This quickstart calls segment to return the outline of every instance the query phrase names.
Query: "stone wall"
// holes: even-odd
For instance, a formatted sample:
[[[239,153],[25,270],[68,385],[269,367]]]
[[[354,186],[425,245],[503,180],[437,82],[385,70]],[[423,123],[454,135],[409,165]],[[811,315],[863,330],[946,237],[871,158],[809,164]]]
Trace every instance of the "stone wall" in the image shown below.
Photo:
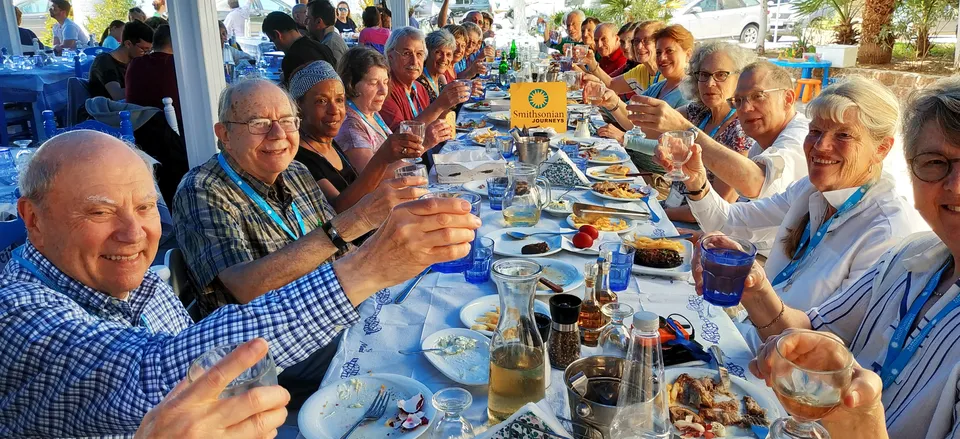
[[[900,98],[906,98],[914,89],[926,87],[942,77],[942,76],[920,74],[916,73],[887,70],[868,69],[858,68],[833,68],[829,70],[832,77],[859,76],[870,80],[874,80],[888,87]],[[800,69],[788,69],[793,72],[796,78],[799,78],[800,73]],[[814,69],[814,77],[821,77],[821,69]]]

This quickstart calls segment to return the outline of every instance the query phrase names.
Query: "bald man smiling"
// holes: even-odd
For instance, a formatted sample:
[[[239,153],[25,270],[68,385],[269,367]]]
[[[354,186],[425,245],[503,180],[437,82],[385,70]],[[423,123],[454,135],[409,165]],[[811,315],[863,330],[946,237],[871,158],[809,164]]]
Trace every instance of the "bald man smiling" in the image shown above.
[[[628,61],[619,43],[619,39],[617,35],[617,27],[611,23],[602,23],[596,28],[595,35],[595,42],[597,53],[600,57],[599,62],[599,66],[603,71],[609,75],[620,70]]]

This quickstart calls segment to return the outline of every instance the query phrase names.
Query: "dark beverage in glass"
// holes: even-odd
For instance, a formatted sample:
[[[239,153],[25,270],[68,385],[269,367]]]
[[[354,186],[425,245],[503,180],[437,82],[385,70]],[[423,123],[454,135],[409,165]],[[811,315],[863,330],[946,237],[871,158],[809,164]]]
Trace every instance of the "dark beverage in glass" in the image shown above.
[[[711,304],[722,307],[730,307],[738,304],[743,293],[744,283],[752,268],[756,253],[756,247],[748,241],[723,235],[712,235],[701,240],[701,261],[703,268],[703,299]]]

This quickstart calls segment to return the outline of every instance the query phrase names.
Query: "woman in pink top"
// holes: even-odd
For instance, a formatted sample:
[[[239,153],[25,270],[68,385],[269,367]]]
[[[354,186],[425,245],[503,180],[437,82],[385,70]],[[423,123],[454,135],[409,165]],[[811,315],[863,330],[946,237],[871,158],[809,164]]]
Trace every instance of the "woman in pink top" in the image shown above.
[[[388,93],[389,75],[389,66],[384,56],[370,48],[359,46],[351,49],[346,52],[338,70],[344,86],[347,99],[346,118],[335,140],[352,166],[360,173],[381,145],[392,132],[378,113],[386,100]]]
[[[369,45],[375,48],[382,53],[385,45],[390,35],[390,29],[381,27],[380,13],[376,7],[372,6],[364,9],[362,16],[364,28],[360,33],[358,39],[358,43],[362,45]]]

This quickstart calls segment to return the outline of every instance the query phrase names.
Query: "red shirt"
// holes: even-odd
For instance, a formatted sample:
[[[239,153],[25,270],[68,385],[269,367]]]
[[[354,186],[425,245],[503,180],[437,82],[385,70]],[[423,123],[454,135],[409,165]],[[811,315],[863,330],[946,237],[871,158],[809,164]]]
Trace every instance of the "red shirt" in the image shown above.
[[[125,94],[127,103],[143,106],[148,106],[163,109],[162,98],[170,97],[177,114],[178,126],[183,129],[183,115],[180,105],[177,79],[173,55],[161,52],[154,52],[131,60],[126,70],[125,77]]]
[[[414,82],[412,96],[407,95],[404,91],[403,86],[394,79],[393,75],[391,75],[388,97],[379,113],[392,131],[396,132],[400,122],[407,120],[412,120],[429,106],[430,102],[426,89],[422,86]],[[414,104],[411,108],[411,100]]]
[[[615,72],[623,67],[627,63],[627,59],[624,55],[622,49],[618,47],[609,57],[601,57],[599,61],[599,66],[603,71],[609,75],[611,75]]]

